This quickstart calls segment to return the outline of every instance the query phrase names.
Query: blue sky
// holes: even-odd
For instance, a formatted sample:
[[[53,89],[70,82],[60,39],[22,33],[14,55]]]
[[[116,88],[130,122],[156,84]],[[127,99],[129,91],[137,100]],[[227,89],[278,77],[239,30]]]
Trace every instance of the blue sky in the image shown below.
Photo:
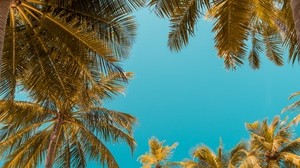
[[[153,136],[166,141],[165,144],[179,143],[172,160],[181,160],[190,156],[191,149],[197,145],[206,144],[213,149],[217,148],[221,136],[225,149],[229,149],[241,140],[247,138],[248,134],[243,123],[267,118],[272,119],[275,115],[280,114],[280,110],[294,101],[287,99],[290,94],[300,89],[300,68],[298,64],[292,65],[287,63],[282,67],[277,67],[271,63],[262,55],[262,67],[258,70],[251,70],[247,62],[235,71],[228,71],[224,69],[223,60],[217,56],[213,41],[211,30],[212,23],[201,20],[197,26],[196,36],[190,39],[189,45],[179,53],[171,53],[167,47],[167,39],[169,28],[169,24],[167,20],[160,19],[146,9],[137,12],[138,28],[138,34],[130,58],[124,62],[125,70],[135,72],[135,78],[130,81],[125,96],[119,96],[114,100],[107,103],[107,107],[132,114],[139,119],[134,134],[138,144],[137,149],[131,158],[129,150],[125,145],[113,145],[112,149],[122,168],[130,168],[141,167],[136,158],[148,150],[147,140]]]
[[[147,9],[137,12],[138,29],[137,38],[131,53],[130,58],[123,63],[124,69],[135,73],[134,78],[129,82],[126,92],[126,96],[121,95],[106,103],[107,108],[129,113],[137,117],[138,123],[135,128],[134,136],[138,144],[137,148],[132,157],[128,147],[124,144],[109,145],[121,168],[137,168],[141,166],[137,158],[148,150],[147,140],[153,136],[166,141],[165,144],[179,143],[172,160],[181,160],[190,156],[191,149],[197,145],[205,144],[216,150],[221,137],[226,150],[229,149],[241,140],[247,138],[248,134],[243,123],[267,118],[272,119],[275,115],[280,114],[281,109],[293,102],[287,99],[290,94],[300,89],[300,68],[298,64],[292,65],[287,63],[282,67],[277,67],[263,57],[261,69],[257,70],[250,69],[247,63],[235,71],[228,71],[224,69],[223,60],[217,56],[213,41],[213,35],[210,31],[213,23],[200,21],[197,27],[196,37],[190,39],[189,45],[179,53],[171,53],[167,47],[167,39],[169,28],[168,20],[159,19]],[[89,162],[88,167],[96,167],[95,162]]]

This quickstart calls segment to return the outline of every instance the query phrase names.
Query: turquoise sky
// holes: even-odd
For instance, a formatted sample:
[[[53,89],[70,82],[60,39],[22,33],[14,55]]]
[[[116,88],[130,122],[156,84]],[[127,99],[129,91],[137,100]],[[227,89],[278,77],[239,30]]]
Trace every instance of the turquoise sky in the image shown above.
[[[213,149],[217,148],[221,136],[225,149],[229,149],[241,140],[247,138],[248,134],[243,123],[267,118],[272,119],[275,115],[280,114],[281,109],[293,102],[286,99],[290,94],[300,90],[300,68],[298,64],[293,65],[286,63],[285,67],[277,67],[264,58],[260,70],[251,70],[247,63],[235,71],[228,71],[224,69],[223,60],[217,57],[213,41],[213,35],[210,31],[212,23],[203,21],[199,22],[195,38],[191,38],[188,46],[179,53],[171,53],[167,47],[167,39],[169,28],[169,21],[158,18],[147,9],[137,12],[138,28],[138,34],[130,58],[123,63],[125,70],[136,73],[134,79],[129,82],[126,92],[126,96],[121,95],[114,100],[106,103],[107,108],[129,113],[137,117],[138,121],[134,135],[138,145],[132,157],[128,147],[124,144],[116,144],[110,146],[121,168],[137,168],[141,166],[137,160],[138,156],[148,151],[148,139],[154,136],[162,140],[166,140],[165,144],[179,143],[172,160],[181,160],[190,156],[191,149],[197,145],[206,144]],[[88,164],[89,168],[98,167],[93,161]]]
[[[190,39],[189,45],[179,53],[171,53],[167,47],[167,39],[169,28],[169,21],[158,18],[146,9],[137,13],[138,26],[138,34],[130,58],[124,62],[125,70],[135,72],[135,77],[129,84],[125,96],[120,96],[113,101],[107,103],[107,107],[132,114],[138,118],[138,123],[135,130],[135,137],[139,145],[131,158],[129,150],[125,145],[115,145],[111,148],[122,168],[136,168],[141,167],[136,158],[148,150],[147,140],[154,135],[161,140],[166,140],[165,144],[171,144],[175,142],[180,142],[174,154],[173,160],[181,160],[190,156],[191,149],[197,145],[205,144],[216,150],[221,136],[226,150],[230,148],[241,140],[248,138],[248,134],[243,123],[267,118],[272,119],[275,115],[280,114],[280,110],[294,101],[287,99],[290,94],[300,89],[300,68],[298,64],[293,65],[286,63],[284,67],[277,67],[262,56],[262,67],[258,70],[251,70],[247,62],[235,71],[228,71],[224,69],[223,60],[218,58],[214,46],[211,30],[212,23],[203,20],[198,23],[196,37]],[[90,163],[90,167],[95,166]]]

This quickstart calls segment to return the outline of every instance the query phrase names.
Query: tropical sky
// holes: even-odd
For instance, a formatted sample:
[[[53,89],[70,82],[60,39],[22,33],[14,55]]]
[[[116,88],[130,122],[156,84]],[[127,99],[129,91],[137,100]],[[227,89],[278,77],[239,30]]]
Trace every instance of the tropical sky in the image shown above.
[[[107,101],[104,105],[108,108],[132,114],[138,119],[134,135],[138,145],[134,153],[130,156],[130,149],[124,144],[109,145],[121,168],[133,168],[142,166],[136,159],[148,150],[148,139],[154,136],[161,140],[165,140],[165,144],[180,143],[171,160],[180,160],[190,157],[191,150],[198,145],[205,144],[216,150],[221,137],[225,149],[229,149],[241,140],[248,138],[248,133],[245,128],[245,122],[253,122],[257,120],[270,119],[279,114],[284,107],[290,104],[296,100],[288,100],[289,94],[300,90],[300,68],[298,64],[293,65],[285,61],[284,67],[278,67],[267,61],[262,54],[262,67],[258,70],[253,70],[246,64],[233,71],[225,70],[223,60],[218,58],[213,42],[213,35],[210,31],[213,23],[202,20],[198,23],[195,37],[190,39],[189,45],[179,53],[171,52],[167,46],[167,37],[169,29],[169,24],[167,20],[160,19],[148,9],[143,9],[136,13],[138,24],[137,37],[129,59],[123,62],[124,70],[136,73],[134,77],[128,84],[125,94],[117,97],[113,100]],[[97,163],[89,162],[88,167],[95,167]],[[25,97],[20,93],[19,98]]]

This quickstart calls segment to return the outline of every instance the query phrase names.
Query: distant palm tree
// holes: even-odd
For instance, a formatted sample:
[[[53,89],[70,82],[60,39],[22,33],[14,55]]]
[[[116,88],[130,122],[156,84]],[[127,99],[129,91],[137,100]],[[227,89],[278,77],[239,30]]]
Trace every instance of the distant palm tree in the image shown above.
[[[106,109],[102,107],[95,107],[87,110],[81,109],[75,106],[63,109],[51,104],[47,106],[43,106],[39,104],[28,102],[14,102],[12,109],[10,102],[0,101],[0,115],[2,127],[0,130],[0,154],[7,159],[2,167],[11,168],[24,167],[22,168],[37,167],[46,159],[46,168],[51,168],[53,164],[57,167],[86,167],[86,158],[88,157],[97,161],[102,164],[112,168],[118,168],[119,166],[113,155],[106,146],[107,142],[115,143],[121,141],[125,141],[130,147],[132,151],[135,146],[135,142],[132,136],[132,127],[135,122],[135,118],[128,114]]]
[[[135,21],[131,14],[133,10],[143,5],[143,0],[133,0],[129,1],[119,0],[110,1],[106,0],[91,1],[79,0],[69,0],[65,1],[55,0],[0,0],[0,62],[4,54],[13,60],[20,55],[30,58],[45,55],[68,53],[74,55],[79,55],[86,53],[94,55],[96,60],[101,62],[101,67],[103,71],[120,71],[120,67],[116,63],[121,59],[127,56],[134,39],[136,26]],[[0,63],[0,68],[3,66]],[[13,63],[11,66],[14,67]]]
[[[172,150],[174,150],[178,145],[178,143],[174,143],[173,145],[169,146],[164,146],[163,143],[165,142],[161,142],[157,139],[153,137],[149,141],[149,152],[145,154],[140,156],[138,159],[143,165],[142,168],[170,168],[175,166],[179,166],[179,163],[175,162],[169,162],[168,160],[172,154]]]
[[[244,142],[241,142],[236,146],[228,153],[223,150],[222,144],[221,143],[218,149],[217,154],[215,154],[212,150],[205,146],[201,146],[194,149],[193,154],[192,153],[194,159],[195,158],[198,160],[186,160],[182,162],[181,163],[182,167],[185,168],[233,168],[237,167],[246,168],[259,168],[257,160],[254,152],[248,152],[248,144]]]
[[[262,167],[272,168],[289,167],[300,167],[300,158],[299,154],[300,146],[300,138],[292,139],[292,135],[291,128],[294,124],[296,120],[293,120],[287,124],[287,120],[281,121],[277,115],[269,126],[266,120],[259,122],[257,121],[251,124],[246,124],[247,128],[251,133],[251,138],[250,142],[254,150],[258,151],[261,155],[258,159],[260,160]]]
[[[294,62],[296,58],[300,59],[299,49],[297,39],[296,30],[300,29],[300,25],[295,25],[300,18],[299,13],[295,12],[299,4],[298,0],[267,0],[263,1],[259,0],[218,0],[214,1],[204,0],[168,0],[164,1],[156,0],[151,0],[149,4],[157,15],[161,17],[166,17],[170,18],[171,24],[171,30],[169,34],[169,39],[168,44],[171,50],[179,50],[188,43],[189,35],[193,36],[196,24],[201,15],[204,15],[208,18],[215,20],[212,31],[215,32],[215,45],[218,51],[218,55],[222,58],[224,58],[225,68],[234,68],[238,65],[243,64],[243,58],[247,55],[250,66],[255,69],[260,68],[260,59],[259,55],[264,49],[268,59],[277,65],[283,65],[283,58],[282,60],[283,51],[281,46],[282,42],[280,34],[284,34],[284,43],[290,52],[289,59]],[[249,54],[247,54],[247,41],[251,42]],[[208,13],[204,14],[206,10],[208,8]]]

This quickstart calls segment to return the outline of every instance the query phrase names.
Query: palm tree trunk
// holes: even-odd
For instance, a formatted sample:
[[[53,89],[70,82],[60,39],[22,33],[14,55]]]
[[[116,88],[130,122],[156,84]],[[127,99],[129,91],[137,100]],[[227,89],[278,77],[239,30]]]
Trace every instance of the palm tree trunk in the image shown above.
[[[58,139],[59,137],[60,131],[63,121],[62,115],[59,112],[58,116],[58,120],[57,123],[55,123],[53,132],[52,133],[50,137],[50,142],[48,148],[48,150],[46,158],[45,168],[52,168],[53,166],[54,161],[56,153]]]
[[[11,4],[15,1],[13,0],[0,0],[0,72],[1,72],[2,62],[3,51],[4,43],[5,32],[7,20]],[[0,79],[1,77],[1,73],[0,74]]]
[[[290,0],[290,3],[293,15],[295,26],[297,36],[298,46],[300,47],[300,0]],[[298,49],[300,50],[300,48]]]

